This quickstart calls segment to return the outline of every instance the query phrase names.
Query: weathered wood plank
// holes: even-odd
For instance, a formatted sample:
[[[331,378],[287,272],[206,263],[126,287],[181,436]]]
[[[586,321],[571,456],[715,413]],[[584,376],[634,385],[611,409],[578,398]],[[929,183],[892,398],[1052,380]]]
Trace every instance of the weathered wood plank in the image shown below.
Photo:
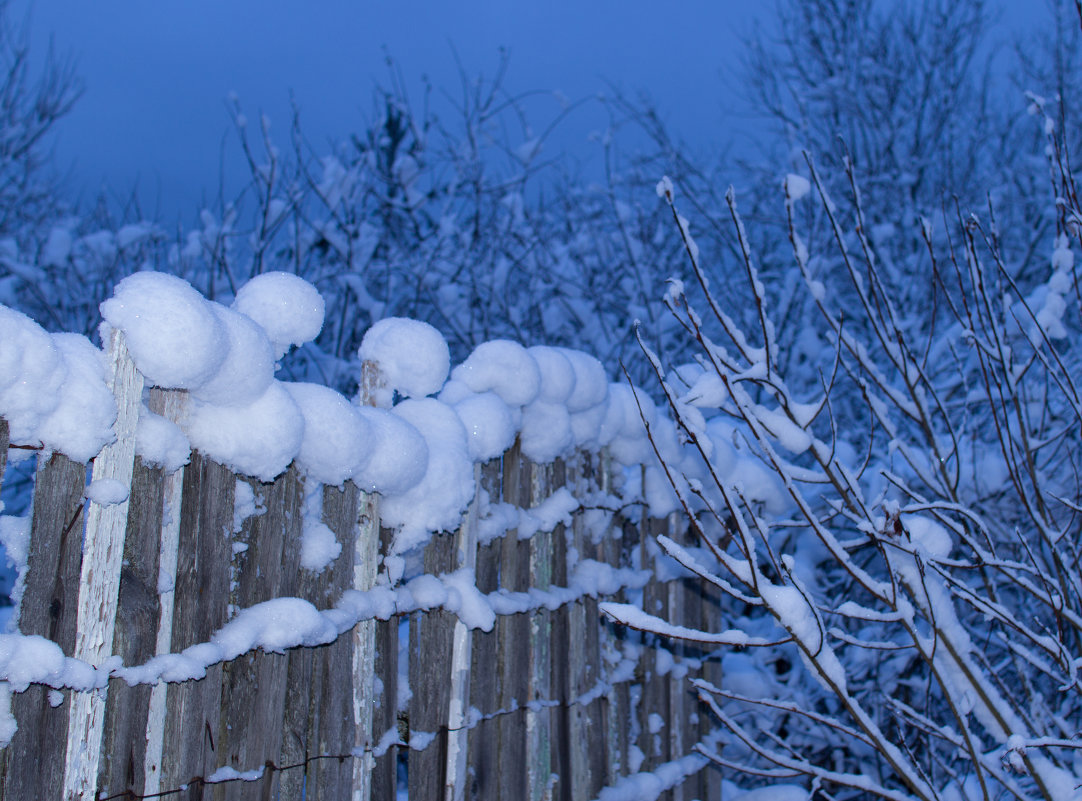
[[[572,759],[571,720],[575,712],[573,708],[572,673],[582,661],[582,640],[575,641],[571,636],[571,620],[574,608],[582,608],[575,602],[548,613],[549,623],[548,643],[549,651],[549,685],[545,696],[557,704],[547,710],[549,726],[550,772],[556,778],[549,797],[563,801],[571,801],[573,788],[578,778],[575,774]],[[568,586],[568,537],[573,536],[561,523],[550,535],[550,584],[562,587]],[[545,468],[548,486],[546,496],[555,489],[567,485],[570,472],[562,459]]]
[[[179,652],[194,644],[206,641],[227,621],[231,556],[230,535],[233,523],[236,478],[228,469],[199,453],[193,453],[190,464],[184,469],[172,632],[170,651]],[[187,791],[179,797],[193,801],[211,796],[200,780],[216,770],[222,686],[222,666],[209,667],[206,677],[198,681],[170,685],[167,694],[165,732],[184,734],[167,736],[162,758],[161,785],[165,790],[187,785]]]
[[[531,704],[526,713],[527,745],[527,769],[530,801],[541,801],[550,791],[550,778],[553,774],[551,708],[546,704],[553,699],[551,675],[551,642],[553,613],[545,608],[530,614],[529,654],[530,658],[528,700]],[[551,532],[538,531],[528,541],[530,570],[533,586],[546,590],[552,583],[552,569],[553,536]],[[550,496],[552,487],[552,468],[547,465],[533,465],[530,474],[530,492],[526,507],[535,505]]]
[[[701,623],[703,630],[716,632],[723,630],[723,625],[721,609],[722,593],[720,589],[704,581],[699,581],[697,587],[702,600],[701,615]],[[722,801],[721,787],[722,775],[721,768],[711,763],[700,772],[701,793],[700,797],[701,801]],[[705,661],[700,673],[702,678],[718,687],[722,686],[721,651],[717,651]],[[704,738],[719,724],[701,701],[699,705],[698,735],[700,739]]]
[[[470,705],[478,710],[482,718],[469,732],[469,797],[479,799],[496,799],[498,788],[497,766],[499,745],[499,721],[490,717],[499,710],[500,672],[495,668],[498,664],[498,630],[502,621],[498,616],[493,630],[488,632],[474,630],[472,637],[473,662],[476,668],[471,671]],[[477,590],[486,594],[495,592],[499,585],[499,573],[501,537],[478,547],[475,570]],[[502,458],[487,463],[482,467],[480,487],[488,493],[491,503],[498,503],[502,497]]]
[[[373,706],[373,736],[378,744],[390,732],[399,733],[398,687],[399,633],[400,621],[396,616],[387,621],[375,621],[376,652],[374,669],[379,691],[375,695]],[[391,744],[384,753],[376,757],[372,774],[371,797],[379,801],[396,798],[399,747]],[[393,530],[381,526],[379,547],[381,555],[388,553],[393,537]]]
[[[329,758],[349,754],[354,742],[353,699],[352,683],[345,678],[353,673],[353,642],[351,636],[341,636],[334,643],[316,648],[301,648],[290,651],[281,764],[286,765],[306,764],[304,768],[287,771],[281,775],[280,797],[327,801],[350,798],[352,782],[351,759]],[[322,609],[332,607],[353,582],[352,557],[357,537],[361,492],[355,484],[348,482],[342,488],[328,487],[323,488],[322,520],[334,533],[342,548],[341,555],[320,573],[302,571],[297,595]]]
[[[352,695],[354,733],[353,750],[360,755],[352,761],[352,801],[367,801],[371,796],[371,780],[374,758],[371,752],[373,745],[373,712],[375,685],[376,630],[374,620],[358,622],[352,633],[353,644]],[[380,524],[378,495],[363,494],[357,523],[358,531],[353,552],[353,588],[362,591],[370,590],[376,584]]]
[[[288,667],[288,654],[254,651],[241,656],[223,666],[222,687],[222,705],[217,737],[218,743],[217,767],[231,767],[242,772],[279,764]],[[248,547],[235,557],[236,573],[232,602],[239,611],[279,597],[295,596],[298,587],[300,568],[300,544],[303,521],[303,486],[295,468],[291,467],[271,484],[261,484],[253,479],[248,480],[257,494],[262,495],[266,511],[246,519],[238,540]],[[260,779],[215,787],[215,800],[245,801],[276,797],[280,775],[276,770],[266,770]]]
[[[99,666],[110,654],[113,644],[130,495],[121,502],[103,505],[92,499],[88,504],[79,587],[78,611],[74,657]],[[116,440],[103,448],[93,461],[92,481],[116,481],[130,491],[134,466],[136,430],[144,382],[127,349],[122,332],[114,329],[110,332],[106,355],[107,359],[106,382],[113,393],[117,405]],[[69,731],[64,786],[65,797],[88,798],[96,792],[105,722],[106,692],[74,692],[69,707]]]
[[[2,486],[8,455],[8,449],[10,444],[8,423],[4,418],[0,417],[0,486]]]
[[[117,620],[112,651],[128,665],[144,663],[155,655],[160,608],[158,589],[160,538],[163,510],[163,478],[161,470],[144,465],[137,457],[133,474],[131,496],[120,581]],[[152,688],[148,686],[129,687],[119,680],[113,680],[110,685],[106,708],[101,767],[98,783],[99,790],[113,796],[126,791],[141,796],[144,792],[144,775],[147,741],[145,735]]]
[[[498,792],[485,798],[510,799],[526,799],[528,795],[527,774],[526,705],[528,701],[530,652],[521,644],[529,641],[530,633],[530,615],[517,614],[498,619],[496,626],[498,658],[499,688],[499,750],[496,771],[498,779]],[[526,591],[530,585],[529,542],[518,540],[517,531],[510,531],[502,539],[500,545],[500,588],[515,592]],[[504,501],[520,508],[529,505],[532,469],[517,443],[503,457],[503,487]]]
[[[184,477],[184,470],[180,469],[162,478],[162,514],[158,554],[158,596],[159,616],[156,622],[155,655],[169,653],[171,647]],[[143,775],[144,795],[153,796],[161,790],[161,768],[166,734],[165,727],[168,687],[164,684],[155,684],[150,691],[146,724]],[[186,422],[189,399],[188,392],[180,390],[168,390],[152,387],[149,391],[148,406],[150,411],[180,425]]]
[[[448,734],[448,755],[445,784],[445,798],[449,801],[464,801],[469,783],[468,770],[469,717],[468,711],[471,706],[470,679],[473,664],[472,633],[461,620],[456,618],[453,624],[448,715],[446,719]],[[476,570],[481,491],[481,464],[474,464],[474,497],[456,534],[452,570]]]
[[[576,654],[571,663],[570,688],[571,696],[576,702],[569,709],[569,743],[589,742],[590,748],[572,748],[570,752],[573,783],[570,796],[573,801],[586,801],[597,797],[604,786],[608,745],[607,705],[600,691],[602,672],[600,640],[602,625],[597,599],[587,597],[572,607],[569,613],[569,638]],[[581,498],[599,489],[597,457],[580,452],[577,456],[574,473],[569,478]],[[577,513],[573,521],[571,543],[580,559],[603,560],[602,543],[593,541],[586,530],[583,513]],[[585,703],[580,701],[588,696],[597,696]]]
[[[28,558],[23,594],[18,613],[18,628],[23,634],[43,636],[59,645],[70,656],[75,645],[86,475],[86,466],[56,453],[45,459],[40,459],[35,479]],[[4,752],[3,781],[0,796],[11,801],[34,798],[48,801],[61,798],[66,758],[70,691],[57,692],[36,685],[12,697],[12,710],[19,728]],[[63,701],[55,707],[51,701]]]
[[[448,738],[447,725],[450,696],[449,669],[453,652],[454,615],[441,609],[412,615],[410,621],[409,681],[412,694],[409,705],[410,743],[408,781],[408,793],[411,801],[442,801],[447,778]],[[435,575],[452,571],[455,555],[455,536],[443,533],[434,535],[424,550],[424,572]],[[416,746],[427,740],[427,744],[422,750]]]
[[[668,728],[672,722],[670,717],[671,695],[671,684],[668,676],[659,672],[659,654],[667,661],[672,661],[668,653],[661,653],[675,646],[668,640],[649,634],[643,634],[644,648],[640,663],[642,679],[642,693],[639,701],[638,714],[639,732],[638,745],[644,755],[643,769],[650,770],[672,759],[672,734]],[[667,522],[645,517],[642,523],[641,563],[645,569],[656,570],[656,535],[667,531]],[[657,580],[656,574],[643,589],[643,606],[649,613],[667,620],[670,614],[668,586]],[[672,801],[671,791],[666,791],[658,797],[663,801]]]
[[[624,676],[614,677],[612,672],[624,669],[623,660],[627,658],[624,652],[629,640],[636,638],[637,634],[610,622],[606,622],[602,649],[606,656],[605,680],[612,686],[609,696],[608,731],[609,747],[606,774],[606,784],[611,784],[621,777],[631,773],[631,742],[630,734],[635,707],[632,702],[631,680]],[[639,527],[622,515],[618,515],[604,544],[605,562],[616,567],[630,567],[633,562],[632,554],[639,549],[640,535]],[[620,602],[627,602],[626,591],[620,591],[613,600]]]

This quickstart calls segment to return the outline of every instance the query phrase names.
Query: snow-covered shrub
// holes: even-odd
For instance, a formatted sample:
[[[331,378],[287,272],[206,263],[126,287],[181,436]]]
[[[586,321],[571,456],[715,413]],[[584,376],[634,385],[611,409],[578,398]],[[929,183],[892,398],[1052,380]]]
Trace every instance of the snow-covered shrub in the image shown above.
[[[726,732],[723,750],[703,749],[708,757],[757,781],[802,779],[821,798],[1076,798],[1082,713],[1082,575],[1079,570],[1082,500],[1082,368],[1077,347],[1082,309],[1074,260],[1082,217],[1070,201],[1061,201],[1059,233],[1048,241],[1050,258],[1039,285],[1022,286],[987,225],[971,215],[957,220],[960,236],[943,242],[926,219],[918,227],[937,303],[902,307],[889,290],[856,193],[854,219],[837,212],[809,158],[809,182],[785,182],[792,257],[819,319],[800,333],[805,359],[780,359],[778,330],[731,190],[727,198],[744,265],[745,287],[714,288],[707,282],[685,220],[675,212],[672,183],[659,184],[688,247],[690,287],[675,281],[666,301],[697,350],[698,369],[668,369],[647,349],[683,438],[700,453],[699,468],[657,452],[701,544],[714,552],[712,565],[690,557],[681,545],[662,539],[662,548],[725,593],[726,628],[742,631],[753,646],[745,657],[760,680],[697,688]],[[764,476],[726,470],[725,455],[695,407],[717,408],[732,420],[730,438],[757,453],[769,478],[784,489],[785,504],[766,504],[755,497]],[[818,201],[834,240],[810,252],[801,239],[793,207]],[[816,268],[831,259],[848,292],[835,294],[821,281]],[[730,308],[753,308],[754,326],[741,326]]]

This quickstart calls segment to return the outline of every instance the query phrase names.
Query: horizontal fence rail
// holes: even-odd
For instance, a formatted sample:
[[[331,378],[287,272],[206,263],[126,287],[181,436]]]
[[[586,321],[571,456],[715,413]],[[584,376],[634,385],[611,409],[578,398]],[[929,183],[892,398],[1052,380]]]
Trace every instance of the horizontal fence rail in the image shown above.
[[[394,533],[380,525],[379,498],[348,482],[340,487],[317,486],[293,467],[269,483],[236,474],[196,451],[182,469],[169,475],[134,456],[134,424],[144,384],[117,337],[111,348],[113,386],[121,412],[117,441],[92,461],[90,480],[122,482],[126,499],[88,500],[88,466],[56,453],[37,455],[29,544],[17,619],[19,635],[40,635],[71,658],[58,671],[64,680],[4,686],[18,729],[0,755],[0,797],[7,799],[106,799],[163,797],[198,799],[392,799],[404,775],[409,799],[592,799],[627,777],[667,766],[664,776],[689,778],[662,796],[674,800],[720,798],[720,781],[692,751],[711,728],[687,677],[719,682],[720,661],[707,651],[617,626],[599,612],[599,601],[634,602],[679,626],[719,629],[717,598],[658,552],[655,536],[687,537],[678,515],[652,520],[638,504],[620,508],[614,489],[624,478],[603,453],[583,453],[549,464],[531,463],[516,444],[501,457],[475,466],[476,495],[457,530],[435,534],[398,581],[385,562]],[[302,525],[313,502],[341,549],[319,573],[302,567]],[[178,421],[186,412],[185,392],[150,389],[150,410]],[[565,497],[574,498],[556,522],[523,524],[524,512]],[[8,426],[0,418],[0,484],[7,464]],[[255,514],[238,515],[244,497],[254,500]]]

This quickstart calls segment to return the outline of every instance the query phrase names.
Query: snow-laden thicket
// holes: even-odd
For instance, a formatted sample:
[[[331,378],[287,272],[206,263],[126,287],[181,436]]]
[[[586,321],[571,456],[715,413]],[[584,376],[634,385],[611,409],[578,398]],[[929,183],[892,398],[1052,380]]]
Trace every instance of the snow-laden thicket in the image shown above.
[[[906,306],[891,292],[879,247],[871,240],[851,164],[852,214],[838,210],[811,158],[783,183],[792,259],[815,317],[799,333],[804,359],[784,358],[774,307],[766,295],[732,189],[727,197],[746,280],[739,295],[710,286],[668,178],[657,186],[687,244],[689,282],[674,281],[666,301],[696,350],[695,365],[670,367],[645,347],[681,433],[716,470],[704,480],[658,450],[666,475],[712,557],[706,561],[664,538],[663,550],[724,592],[728,632],[689,633],[621,605],[603,605],[616,620],[672,636],[752,646],[724,657],[722,686],[696,684],[726,733],[718,750],[703,749],[717,764],[774,780],[795,781],[830,798],[954,799],[1080,797],[1079,729],[1082,722],[1082,580],[1079,572],[1082,499],[1082,366],[1078,354],[1082,306],[1075,260],[1082,220],[1063,138],[1051,119],[1043,118],[1050,162],[1062,191],[1040,281],[1024,281],[993,230],[975,216],[963,217],[946,237],[928,218],[916,223],[925,261],[909,279],[927,287],[935,303]],[[785,497],[762,501],[728,467],[698,409],[721,410],[741,444],[756,454]],[[797,210],[815,203],[833,240],[808,247]],[[733,308],[742,304],[755,310],[753,326],[741,325]]]

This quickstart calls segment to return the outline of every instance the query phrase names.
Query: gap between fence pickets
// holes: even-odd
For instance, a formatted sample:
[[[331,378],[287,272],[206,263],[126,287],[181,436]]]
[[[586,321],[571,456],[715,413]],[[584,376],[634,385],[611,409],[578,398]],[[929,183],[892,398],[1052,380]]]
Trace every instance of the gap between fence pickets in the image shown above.
[[[180,535],[180,517],[184,469],[180,468],[163,478],[163,523],[160,537],[159,592],[160,610],[156,641],[155,655],[161,655],[170,653],[175,599],[175,583]],[[152,687],[146,726],[146,748],[144,762],[144,795],[153,796],[160,792],[161,772],[165,738],[166,705],[168,690],[168,684],[159,682]],[[149,410],[179,425],[184,424],[188,409],[188,392],[151,389]],[[167,578],[172,585],[163,591],[161,578]]]
[[[92,500],[88,504],[80,580],[76,638],[73,657],[98,667],[112,650],[129,502],[125,501],[105,506]],[[106,378],[117,402],[116,440],[104,448],[93,461],[92,481],[115,480],[130,489],[134,464],[135,442],[143,380],[130,356],[120,331],[112,330],[109,335]],[[64,782],[65,799],[92,798],[95,793],[104,727],[105,690],[88,692],[73,692],[70,703]]]

